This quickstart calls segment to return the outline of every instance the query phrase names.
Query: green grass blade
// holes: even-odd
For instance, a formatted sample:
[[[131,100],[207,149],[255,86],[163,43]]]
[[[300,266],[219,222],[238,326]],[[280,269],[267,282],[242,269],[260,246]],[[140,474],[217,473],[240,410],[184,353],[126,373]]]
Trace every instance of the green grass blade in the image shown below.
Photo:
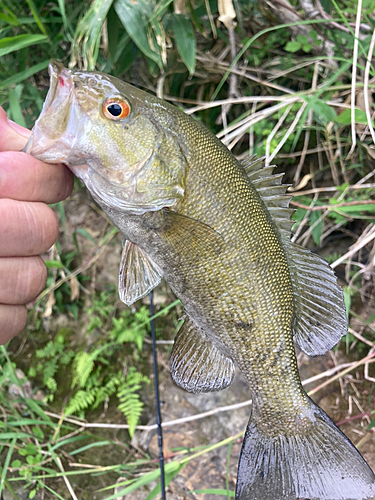
[[[26,123],[22,113],[21,102],[21,94],[23,89],[23,85],[19,84],[16,87],[9,90],[9,115],[12,120],[26,128]]]
[[[8,452],[3,465],[2,468],[2,473],[0,481],[0,495],[2,499],[2,494],[4,486],[6,475],[9,465],[13,452],[15,446],[17,441],[17,437],[15,436],[10,444]]]
[[[48,37],[44,35],[34,34],[22,34],[12,37],[6,37],[0,40],[0,57],[13,52],[18,51],[22,49],[36,44],[40,44],[48,42]]]
[[[37,11],[37,9],[33,1],[34,0],[26,0],[31,12],[34,19],[40,30],[44,35],[48,37],[48,35],[45,27]]]
[[[231,498],[235,498],[235,492],[227,490],[221,489],[203,489],[201,490],[193,490],[193,493],[212,494],[211,495],[225,496]]]
[[[191,23],[189,19],[185,16],[181,14],[174,14],[172,17],[172,24],[176,42],[178,51],[184,63],[188,69],[191,76],[194,72],[195,67],[196,47],[196,43],[193,28]]]
[[[0,83],[0,90],[9,88],[12,85],[22,82],[31,76],[43,70],[48,67],[49,61],[44,61],[37,64],[20,72],[13,75]]]

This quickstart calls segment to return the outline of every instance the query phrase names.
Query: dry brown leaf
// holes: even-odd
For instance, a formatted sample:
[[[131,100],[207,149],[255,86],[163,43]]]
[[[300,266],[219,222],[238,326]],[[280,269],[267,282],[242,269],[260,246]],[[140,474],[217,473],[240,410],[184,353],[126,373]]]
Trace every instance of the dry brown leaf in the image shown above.
[[[55,297],[53,292],[50,292],[47,300],[45,310],[43,314],[43,318],[46,318],[51,316],[53,307],[54,306],[56,302]]]
[[[79,285],[78,279],[74,276],[70,279],[70,287],[71,293],[70,297],[71,301],[77,300],[78,299],[80,294]]]
[[[235,9],[234,9],[233,5],[232,0],[218,0],[218,6],[219,16],[218,20],[224,24],[228,30],[233,29],[236,25],[237,24],[233,21],[236,17]]]

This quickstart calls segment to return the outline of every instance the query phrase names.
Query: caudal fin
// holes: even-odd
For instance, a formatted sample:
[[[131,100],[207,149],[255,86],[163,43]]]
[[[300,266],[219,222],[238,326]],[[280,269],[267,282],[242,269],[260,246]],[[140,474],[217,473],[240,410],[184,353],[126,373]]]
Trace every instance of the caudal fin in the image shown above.
[[[357,450],[346,436],[338,429],[324,412],[310,400],[311,406],[312,423],[307,429],[304,425],[299,428],[297,421],[294,429],[286,430],[284,434],[268,436],[259,431],[256,420],[250,419],[246,432],[241,454],[237,479],[236,500],[290,500],[303,499],[326,500],[357,500],[370,499],[375,496],[375,475]]]

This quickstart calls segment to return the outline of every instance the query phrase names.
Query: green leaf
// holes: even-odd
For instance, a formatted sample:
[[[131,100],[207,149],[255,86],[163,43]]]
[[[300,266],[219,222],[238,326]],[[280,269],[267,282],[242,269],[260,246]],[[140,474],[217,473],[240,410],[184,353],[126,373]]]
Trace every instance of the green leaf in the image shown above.
[[[304,45],[308,43],[309,42],[308,38],[304,35],[297,35],[296,40],[296,42],[300,43],[300,45]]]
[[[188,17],[181,14],[174,14],[172,17],[172,24],[176,42],[178,51],[184,63],[187,67],[191,76],[194,72],[195,66],[196,44],[193,28],[191,23]]]
[[[33,1],[34,0],[26,0],[32,14],[40,30],[44,35],[48,36],[47,33],[46,28],[45,28],[41,19],[38,13],[35,5]]]
[[[185,464],[180,464],[180,465],[170,472],[166,472],[165,475],[165,485],[167,486],[176,475],[184,468]],[[146,500],[153,500],[157,495],[161,493],[161,483],[159,482],[156,486],[150,493],[147,497]]]
[[[346,310],[346,315],[349,320],[349,315],[351,307],[352,300],[351,298],[353,294],[352,290],[350,287],[345,286],[343,289],[344,302]]]
[[[24,127],[26,127],[25,119],[24,119],[21,106],[21,95],[23,88],[23,84],[19,84],[14,88],[9,89],[9,112],[10,118],[16,122]]]
[[[349,125],[351,122],[351,109],[346,109],[336,118],[336,122],[345,125]],[[362,109],[355,108],[355,113],[354,120],[355,118],[355,123],[366,124],[367,124],[367,117],[365,111],[361,110]]]
[[[309,44],[306,44],[302,46],[302,50],[306,53],[310,52],[312,48],[312,45],[308,43]]]
[[[356,215],[359,212],[366,212],[375,213],[375,204],[369,204],[365,204],[353,205],[336,207],[339,212]],[[335,210],[335,207],[333,205],[332,210]]]
[[[308,109],[312,109],[316,116],[319,121],[324,124],[337,120],[337,116],[335,110],[325,102],[315,97],[303,96],[303,99],[309,103]]]
[[[75,35],[76,43],[73,50],[78,53],[82,52],[79,57],[84,57],[87,61],[88,69],[93,71],[98,56],[103,24],[106,19],[108,12],[112,5],[113,0],[94,0],[89,8],[78,24],[76,30]]]
[[[44,262],[47,268],[53,268],[64,269],[64,266],[60,261],[56,260],[49,260]]]
[[[323,221],[321,220],[317,222],[320,218],[322,214],[320,210],[319,211],[315,211],[311,212],[309,217],[311,226],[316,223],[312,230],[312,236],[315,244],[318,245],[320,244],[321,234],[322,236]]]
[[[284,48],[288,52],[294,53],[301,49],[301,44],[295,41],[291,41],[287,43]]]
[[[79,228],[75,231],[79,234],[87,239],[91,241],[95,244],[97,245],[98,244],[96,240],[88,233],[88,231],[83,228]]]
[[[117,13],[125,29],[131,38],[141,51],[149,58],[156,63],[161,69],[163,66],[159,49],[156,53],[155,49],[160,47],[154,43],[151,49],[147,35],[149,22],[149,19],[153,11],[153,6],[151,2],[132,2],[132,0],[117,0],[114,6]],[[147,13],[147,6],[149,10]]]
[[[6,37],[0,40],[0,57],[1,57],[12,52],[18,51],[29,46],[37,44],[45,43],[48,41],[48,37],[44,35],[32,34],[23,34],[12,37]]]
[[[49,61],[44,61],[37,64],[20,72],[18,72],[10,77],[0,82],[0,90],[9,88],[10,86],[21,82],[25,80],[31,76],[43,70],[48,67]]]

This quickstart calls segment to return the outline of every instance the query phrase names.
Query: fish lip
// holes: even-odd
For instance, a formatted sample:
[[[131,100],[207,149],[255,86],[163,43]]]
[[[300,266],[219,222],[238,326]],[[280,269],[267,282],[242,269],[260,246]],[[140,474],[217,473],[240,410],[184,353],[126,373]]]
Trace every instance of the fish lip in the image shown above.
[[[54,141],[61,146],[66,142],[66,131],[70,124],[68,123],[60,129],[52,126],[55,124],[59,125],[58,118],[60,114],[70,116],[71,111],[74,98],[74,85],[71,71],[67,69],[58,61],[51,60],[48,67],[50,83],[46,98],[41,112],[33,128],[32,133],[26,145],[22,151],[49,163],[64,162],[67,158],[71,148],[66,144],[60,156],[57,155],[56,150],[52,154],[50,146]]]
[[[62,94],[62,97],[66,96],[72,92],[73,88],[73,81],[72,76],[70,70],[66,69],[61,63],[55,60],[51,60],[48,66],[49,75],[50,79],[50,85],[43,108],[43,112],[47,112],[52,106],[52,104],[58,102],[60,95],[58,94]]]

